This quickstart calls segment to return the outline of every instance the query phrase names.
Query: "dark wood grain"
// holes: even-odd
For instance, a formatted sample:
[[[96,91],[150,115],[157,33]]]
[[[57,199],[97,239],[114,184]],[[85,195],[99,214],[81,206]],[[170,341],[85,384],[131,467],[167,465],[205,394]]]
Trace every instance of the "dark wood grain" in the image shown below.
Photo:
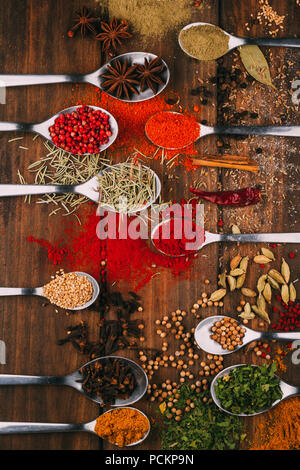
[[[42,2],[31,0],[8,0],[0,3],[0,61],[2,73],[75,73],[95,70],[101,62],[99,44],[91,39],[70,40],[65,36],[74,12],[81,5],[81,1],[61,0],[49,0]],[[189,197],[188,187],[199,179],[205,180],[207,189],[216,190],[218,186],[227,189],[265,182],[266,197],[258,209],[241,209],[236,213],[243,218],[240,225],[243,232],[300,231],[300,216],[289,210],[291,203],[299,210],[299,197],[291,185],[294,169],[289,169],[288,163],[295,165],[295,149],[297,142],[292,139],[250,138],[241,143],[231,138],[232,153],[248,153],[260,162],[263,168],[262,175],[239,174],[235,176],[225,170],[188,173],[182,168],[176,168],[173,180],[158,162],[151,164],[163,181],[163,198],[167,200]],[[58,375],[71,372],[86,361],[68,345],[60,349],[55,343],[70,322],[69,318],[55,313],[52,307],[41,307],[41,300],[34,298],[2,298],[0,313],[0,338],[7,344],[7,365],[0,365],[0,373]],[[49,218],[50,209],[42,205],[24,204],[22,198],[10,198],[0,201],[1,264],[0,286],[31,286],[44,284],[55,271],[50,262],[46,262],[42,250],[27,243],[26,238],[34,230],[34,236],[53,240],[61,226],[61,217]],[[188,311],[204,289],[204,279],[210,279],[212,286],[216,286],[220,269],[218,259],[223,258],[223,265],[237,252],[254,256],[255,248],[247,244],[242,247],[210,245],[203,250],[193,264],[189,280],[170,281],[167,275],[154,278],[141,292],[144,308],[146,347],[160,347],[161,343],[156,334],[154,320],[178,308]],[[99,412],[98,406],[72,390],[53,387],[8,387],[0,389],[0,421],[82,422],[94,419]],[[80,91],[69,84],[13,88],[7,90],[6,105],[0,105],[0,120],[32,122],[41,121],[83,97],[89,89],[89,85],[80,85]],[[193,112],[193,105],[199,105],[199,97],[193,97],[189,91],[198,84],[198,79],[205,79],[216,74],[216,63],[203,64],[184,56],[177,43],[176,34],[172,33],[161,41],[149,41],[148,51],[162,55],[169,65],[172,79],[168,88],[178,90],[183,108]],[[242,35],[249,35],[244,25],[257,10],[257,1],[211,0],[204,9],[192,8],[191,21],[199,20],[219,24],[227,31]],[[101,449],[101,440],[87,434],[0,436],[0,449]],[[21,171],[38,158],[41,146],[32,143],[32,135],[25,136],[22,145],[29,147],[28,151],[19,149],[19,142],[7,143],[15,134],[1,133],[0,138],[0,173],[2,183],[18,183],[17,168]],[[275,0],[271,3],[280,14],[287,14],[285,30],[280,35],[299,35],[299,16],[296,2]],[[236,216],[232,210],[218,210],[213,204],[205,204],[206,229],[214,232],[218,231],[217,221],[222,218],[224,222],[224,232],[229,232]],[[253,107],[260,113],[256,124],[267,124],[273,108],[271,95],[265,92],[264,87],[255,85],[258,89]],[[213,97],[211,105],[202,108],[202,118],[213,124],[217,121],[218,90],[212,86]],[[225,312],[229,314],[238,306],[239,296],[232,295],[225,303],[224,309],[209,308],[202,316]],[[196,145],[199,153],[216,154],[216,137],[203,140]],[[291,58],[291,51],[278,48],[274,54],[274,63],[278,68]],[[226,358],[225,366],[256,359],[241,352]],[[83,311],[76,319],[88,319],[91,330],[97,331],[98,316]],[[139,449],[159,449],[158,433],[152,432],[148,440]],[[137,406],[155,418],[155,407],[145,398]],[[139,37],[135,36],[121,52],[139,50]],[[296,384],[300,379],[298,369],[290,367],[286,378]],[[155,380],[159,381],[166,376],[176,378],[175,370],[161,370]],[[287,256],[290,246],[276,248],[276,257]],[[253,286],[258,272],[252,268],[247,282]],[[253,31],[258,36],[266,36],[263,26],[257,25]],[[189,314],[187,321],[187,328],[195,327],[195,319]],[[290,262],[294,279],[297,275],[297,261]],[[176,343],[168,337],[170,353],[175,351]],[[295,76],[289,76],[283,85],[288,87]],[[261,156],[254,154],[258,145],[264,150]],[[85,5],[95,8],[94,0],[86,0]],[[228,65],[233,61],[230,53],[224,60]],[[127,285],[120,285],[122,292],[127,293]],[[294,115],[292,121],[296,124],[299,116]],[[125,356],[136,357],[126,351]],[[236,106],[240,105],[238,94]],[[248,429],[251,439],[251,425]],[[112,448],[105,443],[104,448]]]

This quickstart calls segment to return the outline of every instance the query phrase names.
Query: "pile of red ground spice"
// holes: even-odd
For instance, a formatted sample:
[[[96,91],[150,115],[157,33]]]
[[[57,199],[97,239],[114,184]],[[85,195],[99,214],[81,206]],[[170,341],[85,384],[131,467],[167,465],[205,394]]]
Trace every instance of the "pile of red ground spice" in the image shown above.
[[[159,276],[161,271],[167,270],[171,278],[180,276],[188,276],[192,258],[188,257],[171,258],[157,253],[151,249],[147,241],[143,239],[114,239],[100,240],[95,233],[101,217],[96,215],[96,205],[91,203],[81,207],[83,213],[80,214],[82,225],[65,220],[64,235],[54,242],[28,237],[28,241],[37,243],[46,249],[47,257],[56,265],[61,265],[65,270],[72,271],[76,270],[86,272],[98,279],[101,268],[106,264],[107,278],[110,283],[117,283],[124,282],[136,292],[150,282],[153,277]]]
[[[167,112],[161,112],[154,115],[146,124],[146,134],[154,144],[169,149],[181,149],[196,141],[200,135],[200,126],[194,118],[179,113]]]
[[[81,106],[75,111],[65,114],[61,113],[55,120],[53,125],[49,127],[50,135],[54,144],[61,148],[74,154],[81,155],[87,153],[91,154],[100,152],[101,146],[107,144],[112,133],[109,122],[109,116],[105,113],[87,106]]]
[[[135,149],[148,157],[154,155],[158,148],[150,142],[145,133],[145,127],[148,120],[157,113],[174,109],[174,108],[166,103],[162,93],[152,99],[137,103],[129,103],[114,99],[100,90],[94,87],[90,87],[84,88],[84,96],[81,96],[82,87],[74,85],[74,105],[86,104],[86,103],[106,109],[114,116],[118,124],[119,131],[118,136],[115,142],[110,148],[114,155],[121,156],[124,160],[124,151],[131,155]],[[186,170],[191,171],[196,167],[192,163],[189,157],[198,153],[193,143],[181,151],[182,157],[179,162],[175,161],[176,165],[183,165]],[[168,150],[165,155],[165,160],[169,160],[178,154],[178,150]],[[161,154],[159,151],[154,158],[159,159]],[[70,106],[69,101],[67,106]]]
[[[275,297],[280,301],[282,306],[282,310],[280,310],[276,307],[273,307],[273,313],[279,313],[279,317],[278,321],[271,324],[271,328],[278,331],[287,332],[292,331],[300,327],[300,303],[296,301],[295,302],[289,301],[288,305],[284,303],[279,295]]]

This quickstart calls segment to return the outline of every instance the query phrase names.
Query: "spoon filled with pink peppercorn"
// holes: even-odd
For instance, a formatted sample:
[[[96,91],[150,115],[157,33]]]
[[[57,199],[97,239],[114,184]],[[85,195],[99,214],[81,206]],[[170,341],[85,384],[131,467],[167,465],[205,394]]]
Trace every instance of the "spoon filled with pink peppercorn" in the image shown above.
[[[47,120],[40,123],[22,123],[0,122],[0,131],[20,131],[37,133],[44,137],[58,147],[73,154],[81,155],[97,153],[101,152],[110,146],[115,140],[118,134],[118,126],[114,117],[107,111],[101,108],[93,106],[75,106],[63,110]]]

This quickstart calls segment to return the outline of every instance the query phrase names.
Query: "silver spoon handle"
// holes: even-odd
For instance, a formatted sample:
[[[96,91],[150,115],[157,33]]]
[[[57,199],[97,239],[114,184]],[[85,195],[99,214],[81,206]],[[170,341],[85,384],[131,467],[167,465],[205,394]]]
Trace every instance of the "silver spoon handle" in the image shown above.
[[[255,233],[251,234],[216,234],[217,236],[214,241],[229,242],[251,242],[282,243],[300,243],[300,233]]]
[[[18,74],[0,74],[0,87],[10,87],[31,85],[46,84],[61,83],[66,82],[70,82],[74,83],[84,81],[84,75],[80,74]]]
[[[84,424],[72,424],[50,423],[39,423],[17,422],[0,422],[0,434],[6,434],[41,433],[64,432],[86,431]]]
[[[245,44],[249,45],[268,46],[290,47],[300,47],[300,39],[298,38],[249,38],[245,39]]]
[[[25,123],[5,122],[0,122],[0,131],[20,131],[27,132],[34,131],[34,126],[36,125],[29,123]]]
[[[42,295],[42,288],[25,288],[5,287],[0,287],[0,296],[6,296],[25,295]]]
[[[260,336],[261,339],[265,339],[268,340],[273,339],[281,341],[288,341],[288,342],[296,340],[300,340],[300,332],[262,332]]]
[[[215,126],[212,128],[214,134],[229,135],[268,135],[279,136],[300,137],[300,126],[246,126],[236,127]]]
[[[0,386],[17,385],[60,385],[64,383],[64,377],[48,376],[34,376],[24,375],[4,374],[0,374]]]
[[[0,197],[18,196],[35,195],[57,193],[57,194],[68,193],[77,193],[77,185],[39,185],[31,184],[33,185],[28,184],[24,185],[20,184],[0,184]]]

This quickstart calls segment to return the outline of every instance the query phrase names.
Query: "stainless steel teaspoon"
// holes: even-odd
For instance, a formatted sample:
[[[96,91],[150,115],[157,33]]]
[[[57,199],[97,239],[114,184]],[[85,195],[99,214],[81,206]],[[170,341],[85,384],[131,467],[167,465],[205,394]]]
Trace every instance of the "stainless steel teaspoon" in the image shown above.
[[[102,405],[103,402],[98,395],[89,395],[83,390],[81,381],[83,377],[79,370],[88,367],[95,362],[104,362],[110,359],[116,359],[119,361],[124,362],[126,366],[128,366],[134,375],[137,385],[129,398],[125,399],[116,399],[114,406],[128,406],[138,401],[146,393],[148,385],[148,379],[143,369],[135,362],[129,359],[117,356],[104,356],[90,361],[74,372],[65,376],[32,376],[24,375],[0,374],[0,386],[33,385],[61,385],[71,387],[75,389],[91,400]]]
[[[33,295],[40,296],[44,297],[43,292],[43,285],[42,287],[30,288],[3,287],[0,287],[0,296],[8,296]],[[86,277],[92,284],[93,292],[91,299],[87,302],[84,305],[72,308],[68,308],[68,310],[81,310],[86,308],[93,304],[97,298],[99,294],[100,290],[99,285],[94,277],[86,273],[82,272],[75,272],[77,275]]]
[[[72,113],[82,106],[74,106],[65,109],[61,111],[47,120],[40,123],[22,123],[4,122],[0,122],[0,131],[14,131],[31,132],[36,133],[47,139],[49,142],[50,140],[53,145],[57,146],[52,140],[49,130],[49,127],[53,125],[56,118],[57,118],[62,114]],[[112,134],[109,138],[108,142],[100,147],[101,152],[113,144],[118,134],[118,126],[116,121],[114,117],[106,110],[98,107],[92,106],[88,106],[95,110],[101,111],[109,116],[109,123]]]
[[[291,47],[300,47],[300,38],[242,38],[234,36],[223,30],[221,31],[228,36],[229,40],[228,47],[228,52],[240,46],[249,45],[268,46]],[[181,42],[180,37],[180,32],[190,28],[201,25],[206,26],[206,25],[221,29],[221,28],[216,26],[209,23],[201,22],[196,22],[187,25],[180,31],[178,39],[181,49],[188,55],[193,58],[197,58],[187,52],[184,48]]]
[[[216,405],[223,411],[231,415],[236,416],[255,416],[265,412],[272,408],[284,400],[291,397],[300,395],[300,387],[293,386],[280,379],[280,383],[279,383],[282,393],[282,398],[276,401],[268,408],[263,409],[257,412],[250,415],[245,413],[237,414],[231,412],[222,407],[220,400],[217,398],[215,389],[217,382],[218,378],[220,378],[224,376],[229,375],[232,370],[236,368],[247,366],[247,364],[241,364],[237,365],[231,366],[223,370],[216,375],[213,380],[211,384],[210,392],[213,399]],[[256,367],[258,366],[252,365],[250,367]]]
[[[205,231],[205,238],[199,249],[191,254],[198,252],[207,245],[212,243],[219,242],[242,242],[265,243],[300,243],[300,232],[290,233],[262,233],[240,234],[217,234]],[[173,256],[163,251],[156,246],[155,242],[155,238],[159,229],[162,225],[170,223],[171,219],[167,219],[154,227],[151,233],[151,242],[154,248],[163,254],[167,256],[174,257],[187,256],[187,252],[180,255]],[[1,190],[1,184],[0,187]]]
[[[52,423],[41,423],[19,422],[0,422],[0,434],[18,434],[39,433],[74,432],[88,432],[93,434],[99,437],[99,435],[95,432],[96,420],[94,420],[88,423],[74,424]],[[133,443],[126,446],[126,447],[130,447],[142,443],[148,436],[151,428],[149,420],[145,414],[139,410],[135,408],[129,407],[125,407],[127,408],[135,410],[142,414],[147,420],[149,425],[148,430],[144,436],[139,440]],[[103,414],[113,412],[110,410]]]
[[[80,194],[88,198],[94,202],[99,203],[99,186],[98,179],[102,174],[103,172],[100,173],[84,183],[76,185],[54,185],[19,184],[0,184],[0,197],[20,196],[31,195],[51,194],[53,193],[58,194],[71,193]],[[153,198],[148,200],[145,204],[136,206],[130,210],[130,214],[132,214],[145,210],[152,205],[159,196],[161,191],[161,183],[159,178],[155,172],[150,169],[151,172],[155,181],[155,186],[156,192]],[[111,211],[114,209],[110,206],[106,206],[101,203],[102,208]],[[110,168],[108,168],[102,171],[110,171]],[[114,166],[119,166],[118,164]]]
[[[218,315],[214,316],[211,316],[201,321],[196,327],[194,335],[197,345],[203,350],[214,355],[225,355],[233,353],[237,351],[253,341],[266,340],[271,340],[286,341],[290,342],[296,340],[300,340],[300,332],[288,332],[284,333],[274,332],[261,332],[255,331],[241,324],[239,325],[246,330],[242,345],[237,345],[233,351],[229,351],[228,349],[223,349],[220,344],[211,338],[212,333],[211,330],[215,322],[219,321],[226,318],[231,318],[227,316]]]
[[[237,126],[233,127],[219,126],[208,126],[198,123],[199,127],[199,134],[198,138],[194,142],[193,140],[188,143],[183,147],[165,147],[161,146],[158,142],[153,142],[149,136],[147,132],[147,126],[151,119],[155,118],[156,114],[154,114],[147,122],[145,128],[145,133],[147,137],[151,143],[158,147],[165,148],[169,150],[176,150],[180,148],[184,148],[190,145],[198,140],[203,137],[214,134],[225,135],[262,135],[290,137],[300,137],[300,126]],[[164,111],[162,112],[176,114],[182,117],[182,113],[177,113],[173,111]]]
[[[75,83],[89,83],[99,88],[109,95],[115,98],[114,95],[103,89],[101,82],[101,75],[106,72],[108,65],[113,65],[117,60],[122,62],[126,60],[130,63],[139,64],[144,64],[145,57],[149,61],[150,61],[158,57],[154,54],[142,52],[132,52],[117,56],[97,70],[91,73],[85,74],[4,74],[0,75],[0,83],[2,87],[7,87],[31,85],[60,83],[64,82]],[[159,84],[157,91],[154,95],[152,90],[148,89],[138,94],[133,94],[130,100],[123,98],[118,98],[119,100],[127,102],[138,102],[150,99],[161,93],[165,88],[169,82],[170,74],[168,67],[164,60],[161,59],[164,66],[164,69],[161,75],[164,84]]]

